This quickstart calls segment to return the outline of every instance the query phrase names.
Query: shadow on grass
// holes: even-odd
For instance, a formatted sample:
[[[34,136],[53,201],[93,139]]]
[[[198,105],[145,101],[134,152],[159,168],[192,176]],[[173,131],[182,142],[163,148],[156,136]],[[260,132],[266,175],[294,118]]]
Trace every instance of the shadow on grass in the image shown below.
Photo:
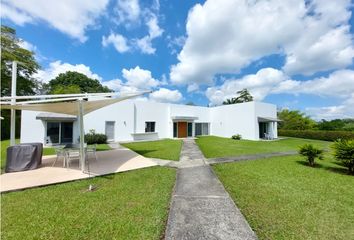
[[[156,152],[156,150],[138,150],[130,149],[132,150],[139,154],[144,156],[144,155],[152,152]]]
[[[327,170],[334,173],[345,175],[350,175],[347,169],[343,167],[343,165],[342,164],[337,162],[332,162],[335,164],[341,167],[337,167],[325,166],[321,164],[317,163],[315,163],[315,165],[311,168],[315,168]],[[302,161],[298,160],[300,161],[296,161],[296,163],[307,167],[311,167],[307,161]]]

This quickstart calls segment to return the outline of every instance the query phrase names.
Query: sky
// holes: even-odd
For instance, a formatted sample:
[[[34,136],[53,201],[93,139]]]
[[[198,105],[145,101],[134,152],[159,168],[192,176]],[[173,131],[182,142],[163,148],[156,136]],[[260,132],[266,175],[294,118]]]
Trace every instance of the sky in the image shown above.
[[[37,0],[1,0],[1,24],[15,28],[18,36],[23,40],[21,46],[34,52],[42,69],[33,77],[46,82],[67,71],[77,71],[99,80],[103,84],[116,91],[125,94],[149,90],[154,91],[141,100],[186,104],[192,102],[197,105],[206,106],[220,105],[224,100],[235,96],[237,91],[247,88],[256,100],[276,104],[279,109],[299,109],[316,120],[354,117],[354,84],[353,3],[349,0],[266,0],[214,0],[198,1],[158,0],[65,0],[59,1]]]

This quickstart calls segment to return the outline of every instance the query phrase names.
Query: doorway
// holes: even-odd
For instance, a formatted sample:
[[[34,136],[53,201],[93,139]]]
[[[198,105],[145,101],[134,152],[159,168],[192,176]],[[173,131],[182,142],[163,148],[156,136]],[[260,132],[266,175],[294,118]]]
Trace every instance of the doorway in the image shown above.
[[[186,138],[187,136],[187,122],[178,122],[178,138]]]
[[[106,121],[105,124],[105,134],[107,137],[107,141],[114,141],[115,139],[115,121]]]
[[[264,122],[259,122],[259,138],[263,139],[268,132],[268,123]]]

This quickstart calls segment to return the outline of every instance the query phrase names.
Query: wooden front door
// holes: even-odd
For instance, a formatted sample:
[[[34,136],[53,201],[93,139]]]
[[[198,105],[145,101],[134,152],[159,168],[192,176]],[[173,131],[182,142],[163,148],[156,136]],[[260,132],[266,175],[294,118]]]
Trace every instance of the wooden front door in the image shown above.
[[[178,122],[178,138],[183,138],[187,137],[187,122]]]

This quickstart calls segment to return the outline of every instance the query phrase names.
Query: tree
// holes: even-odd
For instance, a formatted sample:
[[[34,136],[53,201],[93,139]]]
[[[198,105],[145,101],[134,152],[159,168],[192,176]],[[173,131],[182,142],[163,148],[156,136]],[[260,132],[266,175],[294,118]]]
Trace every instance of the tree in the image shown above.
[[[331,120],[332,121],[327,121],[323,119],[322,120],[322,121],[317,124],[319,130],[340,130],[345,126],[345,122],[343,120],[339,119]]]
[[[315,164],[315,159],[318,158],[321,160],[323,159],[323,150],[315,148],[312,144],[306,144],[302,146],[301,146],[299,150],[299,154],[300,154],[306,157],[308,161],[310,166],[313,167]]]
[[[21,40],[16,35],[16,31],[9,27],[5,26],[1,26],[1,96],[6,96],[10,95],[11,91],[12,62],[16,61],[20,62],[17,67],[17,89],[16,93],[18,96],[23,95],[33,95],[37,91],[39,86],[39,82],[35,80],[32,76],[40,68],[39,64],[35,61],[34,53],[25,49],[20,46]]]
[[[72,71],[67,71],[66,73],[62,73],[58,75],[55,79],[50,80],[48,84],[49,93],[53,94],[70,93],[90,93],[109,92],[113,91],[107,87],[102,85],[98,80],[90,78],[85,75],[84,74]]]
[[[36,93],[40,85],[39,82],[32,77],[35,72],[40,68],[39,64],[35,61],[34,53],[25,49],[20,46],[21,41],[16,35],[15,29],[2,25],[0,37],[1,39],[1,87],[0,96],[9,96],[11,93],[12,61],[18,61],[17,70],[17,84],[16,95],[20,96],[23,95],[32,95]],[[8,139],[10,134],[10,110],[1,110],[1,116],[5,118],[1,122],[1,140]],[[19,137],[20,129],[20,112],[16,111],[16,130],[16,137]]]
[[[185,104],[191,106],[195,106],[197,105],[193,103],[195,102],[190,101]]]
[[[278,113],[278,118],[283,121],[278,123],[278,125],[279,129],[286,130],[307,130],[312,129],[316,126],[316,122],[309,117],[307,116],[303,113],[297,110],[292,110],[284,109],[279,112]]]
[[[333,153],[336,160],[341,161],[343,165],[347,167],[349,171],[349,173],[354,175],[354,140],[338,140],[333,144],[334,153]]]
[[[226,99],[223,103],[224,105],[240,103],[253,101],[253,97],[246,88],[241,90],[236,93],[240,96],[234,98],[228,99]]]

